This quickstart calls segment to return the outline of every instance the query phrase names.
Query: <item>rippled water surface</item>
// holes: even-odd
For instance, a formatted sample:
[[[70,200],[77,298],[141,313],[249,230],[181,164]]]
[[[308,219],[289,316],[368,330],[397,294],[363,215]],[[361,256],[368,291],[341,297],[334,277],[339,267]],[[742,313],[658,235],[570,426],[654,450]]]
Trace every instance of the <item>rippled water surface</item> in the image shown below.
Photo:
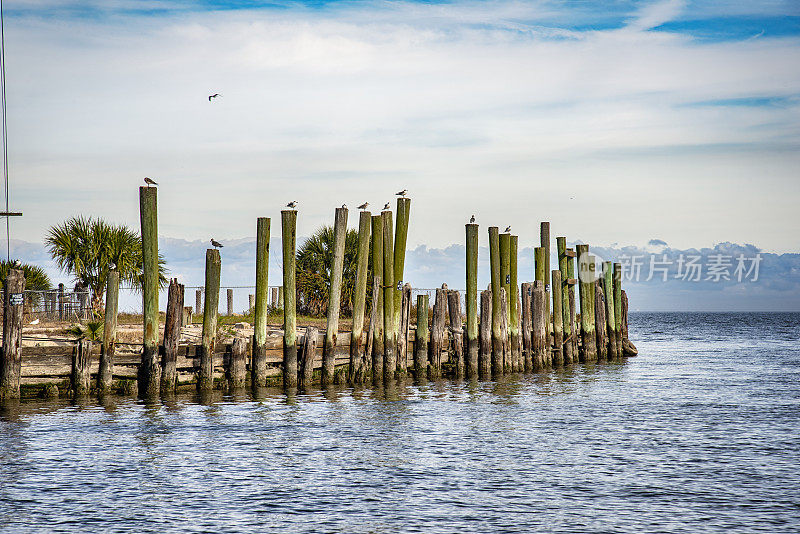
[[[636,314],[631,316],[631,337],[641,354],[621,364],[579,365],[565,370],[477,384],[442,382],[419,387],[407,384],[380,390],[342,390],[289,397],[271,389],[254,396],[201,398],[189,394],[151,406],[120,397],[106,403],[34,402],[5,407],[0,416],[0,529],[4,532],[390,532],[800,532],[800,314]]]

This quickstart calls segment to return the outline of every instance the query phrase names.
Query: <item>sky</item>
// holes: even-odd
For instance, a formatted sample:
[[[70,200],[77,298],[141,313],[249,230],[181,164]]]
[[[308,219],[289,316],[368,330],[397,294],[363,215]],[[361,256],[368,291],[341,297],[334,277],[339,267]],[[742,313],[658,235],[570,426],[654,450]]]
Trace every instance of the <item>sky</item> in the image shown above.
[[[430,251],[446,251],[463,244],[463,223],[475,213],[486,245],[485,227],[512,225],[523,249],[536,245],[540,220],[551,221],[552,233],[605,250],[644,249],[658,239],[675,251],[713,250],[725,242],[790,262],[783,276],[798,276],[794,252],[800,252],[797,207],[800,200],[800,4],[792,1],[679,1],[293,2],[4,0],[11,210],[25,212],[12,222],[12,255],[36,257],[49,227],[77,214],[90,215],[138,228],[138,187],[146,175],[159,181],[159,232],[163,239],[205,248],[208,238],[245,243],[254,236],[257,216],[278,216],[287,201],[299,200],[298,233],[302,236],[333,220],[334,207],[369,202],[376,209],[405,187],[413,199],[408,249],[429,253],[418,257],[421,280],[455,276],[456,264],[436,272]],[[180,267],[176,247],[174,272],[193,284],[196,269]],[[778,299],[800,310],[800,290]],[[714,307],[728,302],[714,297]]]

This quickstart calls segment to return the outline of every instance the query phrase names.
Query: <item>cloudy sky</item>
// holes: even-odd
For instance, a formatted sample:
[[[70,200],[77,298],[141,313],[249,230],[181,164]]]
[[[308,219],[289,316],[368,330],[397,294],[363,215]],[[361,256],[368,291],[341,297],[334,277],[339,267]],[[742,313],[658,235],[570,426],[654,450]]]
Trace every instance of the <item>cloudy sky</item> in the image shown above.
[[[334,207],[345,202],[352,207],[366,200],[379,207],[399,189],[408,188],[413,199],[409,249],[442,251],[463,241],[463,223],[474,212],[482,226],[511,224],[523,248],[536,244],[539,220],[551,220],[553,234],[611,249],[663,240],[676,250],[700,249],[730,242],[780,255],[800,251],[797,209],[800,199],[800,4],[793,0],[647,1],[294,2],[153,0],[4,0],[11,208],[25,213],[11,225],[20,250],[34,250],[50,226],[78,213],[138,227],[137,187],[145,175],[159,180],[160,235],[187,242],[244,239],[254,235],[256,216],[278,217],[282,205],[293,199],[300,201],[298,232],[303,235],[332,220]],[[206,95],[217,92],[223,96],[210,103]]]

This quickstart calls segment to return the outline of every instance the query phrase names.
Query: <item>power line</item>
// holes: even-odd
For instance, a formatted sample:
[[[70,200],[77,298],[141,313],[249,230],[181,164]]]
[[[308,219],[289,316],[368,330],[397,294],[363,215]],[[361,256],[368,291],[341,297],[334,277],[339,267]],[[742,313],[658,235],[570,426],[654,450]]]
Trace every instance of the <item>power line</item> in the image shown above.
[[[2,131],[3,153],[3,164],[5,191],[5,202],[7,245],[7,261],[10,261],[10,229],[9,196],[8,161],[7,138],[6,101],[6,86],[4,30],[4,19],[3,2],[0,0],[0,80],[2,107]]]

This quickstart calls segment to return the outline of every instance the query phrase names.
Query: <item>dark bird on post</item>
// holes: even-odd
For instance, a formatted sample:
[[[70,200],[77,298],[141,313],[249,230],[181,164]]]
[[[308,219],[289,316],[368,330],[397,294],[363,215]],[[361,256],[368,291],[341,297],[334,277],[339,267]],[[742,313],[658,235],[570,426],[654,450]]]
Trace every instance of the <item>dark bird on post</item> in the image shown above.
[[[390,210],[390,205],[388,201],[383,208],[383,210]]]
[[[406,197],[407,193],[407,189],[403,189],[403,190],[396,193],[396,196]]]
[[[113,262],[109,264],[108,268],[112,271],[116,270],[116,266]]]
[[[291,201],[285,206],[293,209],[295,209],[298,203],[297,201]]]
[[[369,204],[370,203],[366,202],[359,206],[358,207],[359,210],[366,210]]]
[[[218,249],[219,248],[223,248],[223,245],[212,238],[210,241],[213,247]]]
[[[347,208],[346,204],[342,204],[341,208],[343,209],[347,209]]]
[[[510,233],[511,229],[511,225],[507,226],[504,232],[505,233]]]
[[[472,224],[475,223],[475,219],[476,220],[474,215],[472,215],[470,219],[470,223]]]
[[[144,180],[148,187],[153,185],[157,186],[158,184],[158,183],[148,177],[145,177]]]
[[[213,94],[208,96],[208,101],[211,102],[212,100],[213,99],[218,97],[221,96],[219,93],[215,93]]]

